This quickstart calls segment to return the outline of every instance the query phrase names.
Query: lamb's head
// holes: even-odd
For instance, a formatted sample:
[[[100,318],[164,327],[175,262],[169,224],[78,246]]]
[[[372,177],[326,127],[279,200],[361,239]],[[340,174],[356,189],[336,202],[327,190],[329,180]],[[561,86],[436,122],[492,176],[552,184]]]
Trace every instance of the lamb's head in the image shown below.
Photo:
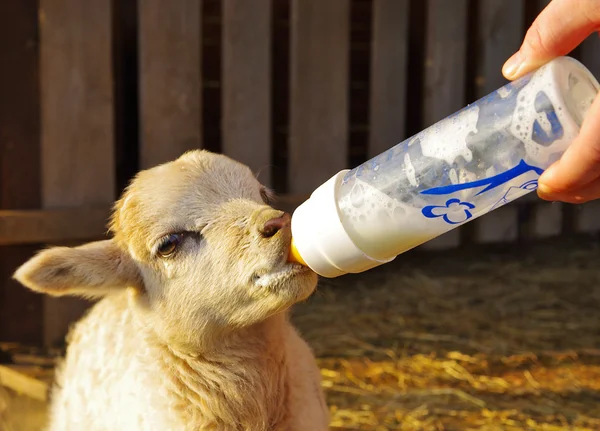
[[[173,161],[139,173],[116,204],[111,223],[114,238],[73,248],[55,247],[41,252],[16,271],[15,278],[31,289],[57,296],[70,294],[95,297],[128,288],[130,292],[130,302],[139,317],[150,316],[149,322],[160,336],[185,343],[193,343],[196,334],[222,335],[224,331],[230,331],[258,323],[308,297],[316,287],[317,275],[304,266],[286,262],[291,240],[290,216],[269,206],[269,193],[256,179],[249,168],[224,156],[204,151],[192,151]]]

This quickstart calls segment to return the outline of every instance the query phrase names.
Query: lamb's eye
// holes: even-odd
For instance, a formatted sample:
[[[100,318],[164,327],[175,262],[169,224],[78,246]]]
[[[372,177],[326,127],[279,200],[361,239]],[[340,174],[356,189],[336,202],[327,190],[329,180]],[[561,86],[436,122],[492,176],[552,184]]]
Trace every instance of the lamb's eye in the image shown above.
[[[181,242],[183,238],[182,232],[177,234],[171,234],[165,237],[161,242],[158,248],[158,254],[162,257],[168,257],[174,253]]]
[[[260,190],[260,194],[262,199],[265,204],[270,205],[272,202],[272,196],[270,192],[267,188],[263,187]]]

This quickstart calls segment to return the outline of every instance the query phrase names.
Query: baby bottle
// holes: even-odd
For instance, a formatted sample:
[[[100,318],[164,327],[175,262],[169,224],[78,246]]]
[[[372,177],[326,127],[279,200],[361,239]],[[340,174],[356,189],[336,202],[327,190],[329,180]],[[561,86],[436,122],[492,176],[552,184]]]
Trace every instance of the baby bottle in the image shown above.
[[[391,261],[397,256],[522,196],[535,190],[540,174],[560,157],[579,132],[583,120],[599,89],[598,81],[582,64],[570,57],[559,57],[531,73],[504,86],[353,169],[340,171],[314,191],[308,200],[301,204],[292,215],[291,227],[293,239],[289,260],[304,264],[322,276],[330,278],[345,274],[362,272]]]

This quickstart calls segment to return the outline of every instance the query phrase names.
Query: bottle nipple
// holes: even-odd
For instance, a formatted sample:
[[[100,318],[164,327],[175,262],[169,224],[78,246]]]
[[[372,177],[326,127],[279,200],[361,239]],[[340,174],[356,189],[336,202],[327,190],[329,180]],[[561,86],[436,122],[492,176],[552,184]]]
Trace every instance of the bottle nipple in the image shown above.
[[[305,266],[308,266],[299,253],[296,247],[295,246],[294,240],[292,237],[288,258],[288,262],[294,263],[298,263]]]

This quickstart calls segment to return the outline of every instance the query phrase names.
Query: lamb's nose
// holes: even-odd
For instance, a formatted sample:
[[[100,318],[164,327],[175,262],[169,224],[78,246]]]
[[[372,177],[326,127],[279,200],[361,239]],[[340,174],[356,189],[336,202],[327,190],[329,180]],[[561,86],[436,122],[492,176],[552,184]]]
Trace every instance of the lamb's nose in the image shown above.
[[[270,219],[266,221],[260,232],[264,238],[269,238],[273,236],[284,227],[289,227],[291,222],[291,217],[289,213],[284,213],[279,217]]]

